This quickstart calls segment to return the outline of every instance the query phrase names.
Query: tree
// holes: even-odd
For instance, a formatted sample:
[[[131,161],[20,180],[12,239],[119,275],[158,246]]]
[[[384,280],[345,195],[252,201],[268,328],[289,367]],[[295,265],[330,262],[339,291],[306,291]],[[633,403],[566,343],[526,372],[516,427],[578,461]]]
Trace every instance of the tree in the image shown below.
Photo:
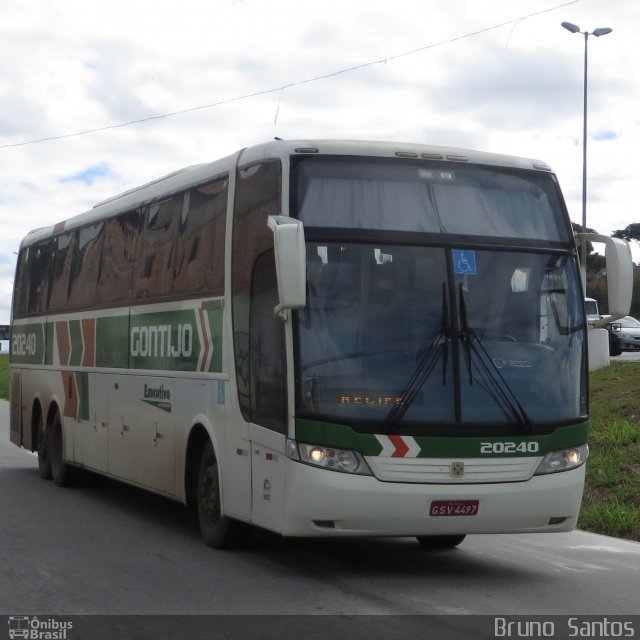
[[[640,223],[630,223],[625,229],[617,230],[613,232],[612,237],[616,238],[620,238],[629,241],[633,240],[640,241]]]

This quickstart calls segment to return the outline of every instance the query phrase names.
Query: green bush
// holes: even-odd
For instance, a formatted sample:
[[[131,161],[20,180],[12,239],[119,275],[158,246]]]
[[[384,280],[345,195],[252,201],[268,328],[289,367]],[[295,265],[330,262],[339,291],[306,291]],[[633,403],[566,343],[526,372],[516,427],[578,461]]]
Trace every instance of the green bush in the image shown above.
[[[9,358],[7,353],[2,353],[4,354],[0,354],[0,398],[7,400],[9,399],[9,374],[8,370],[9,366]]]
[[[587,477],[582,508],[578,524],[581,529],[613,536],[640,540],[640,394],[636,393],[640,383],[640,362],[617,362],[590,375],[590,411],[591,417],[590,444],[591,452],[587,465]]]

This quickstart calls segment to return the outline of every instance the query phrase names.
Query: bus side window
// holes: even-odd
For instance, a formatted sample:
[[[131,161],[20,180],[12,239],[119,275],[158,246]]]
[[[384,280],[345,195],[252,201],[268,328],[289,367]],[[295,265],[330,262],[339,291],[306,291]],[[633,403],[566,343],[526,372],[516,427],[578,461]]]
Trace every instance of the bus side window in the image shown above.
[[[256,397],[260,387],[264,387],[262,373],[266,368],[275,371],[284,371],[286,367],[284,349],[277,345],[284,345],[284,328],[281,321],[273,318],[273,303],[270,312],[274,325],[267,328],[263,322],[265,301],[269,296],[268,274],[275,271],[273,248],[273,235],[267,225],[267,216],[280,213],[281,207],[281,167],[279,161],[266,161],[241,168],[237,171],[232,248],[232,303],[235,361],[239,403],[245,420],[254,422],[275,430],[286,432],[286,389],[281,389],[269,403],[268,409],[261,405],[262,400]],[[272,353],[266,354],[267,346],[264,342],[265,335],[276,341],[272,349]],[[256,353],[250,354],[256,343],[263,346]]]
[[[173,280],[173,293],[177,295],[192,293],[201,293],[205,295],[222,295],[224,291],[224,256],[225,222],[228,194],[228,178],[225,177],[190,190],[180,195],[181,209],[180,222],[176,247],[175,274]]]
[[[25,314],[26,303],[24,299],[24,292],[26,288],[25,283],[25,278],[26,262],[29,249],[22,249],[19,253],[17,261],[15,276],[15,281],[12,306],[14,317],[18,318]]]
[[[53,242],[44,243],[39,247],[40,255],[34,263],[34,268],[31,276],[32,280],[30,290],[33,296],[30,300],[29,313],[41,313],[46,312],[45,302],[48,298],[48,294],[50,286],[50,270],[53,257],[54,247]]]
[[[282,321],[274,315],[274,308],[278,303],[278,295],[274,255],[272,249],[257,258],[254,267],[252,282],[250,312],[250,398],[252,421],[263,426],[279,431],[286,430],[286,409],[287,403],[284,329]]]
[[[75,243],[76,232],[61,233],[54,238],[55,248],[52,260],[52,265],[51,282],[48,294],[48,302],[47,306],[48,310],[53,312],[60,311],[64,311],[67,307],[67,301],[69,280],[69,276],[71,268],[71,261]]]
[[[182,207],[182,197],[178,196],[166,200],[150,204],[145,208],[144,225],[141,240],[136,257],[134,287],[133,296],[134,300],[143,300],[149,298],[164,298],[171,294],[173,283],[175,256],[176,229]]]
[[[19,274],[21,299],[17,301],[18,310],[15,317],[39,313],[45,313],[49,294],[51,265],[55,248],[55,242],[52,238],[29,247],[22,252]]]
[[[81,228],[77,233],[77,239],[71,262],[68,283],[68,293],[67,300],[70,308],[77,308],[90,307],[95,302],[95,293],[98,282],[100,265],[100,258],[103,236],[104,222]]]
[[[140,212],[134,210],[105,221],[104,234],[96,294],[96,302],[114,305],[125,305],[129,303],[132,284],[133,269],[136,247],[140,226]]]

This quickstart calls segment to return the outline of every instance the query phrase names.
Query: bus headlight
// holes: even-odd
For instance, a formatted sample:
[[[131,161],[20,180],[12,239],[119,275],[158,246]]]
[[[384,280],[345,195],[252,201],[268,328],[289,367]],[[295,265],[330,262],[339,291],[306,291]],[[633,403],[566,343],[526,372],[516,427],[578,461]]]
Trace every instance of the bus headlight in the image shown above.
[[[371,475],[371,471],[363,457],[359,452],[320,445],[314,445],[303,443],[299,443],[291,439],[287,439],[287,455],[290,459],[305,463],[313,466],[340,472],[362,475]]]
[[[547,453],[539,465],[535,475],[540,475],[564,471],[579,467],[586,462],[589,452],[589,448],[587,444]]]

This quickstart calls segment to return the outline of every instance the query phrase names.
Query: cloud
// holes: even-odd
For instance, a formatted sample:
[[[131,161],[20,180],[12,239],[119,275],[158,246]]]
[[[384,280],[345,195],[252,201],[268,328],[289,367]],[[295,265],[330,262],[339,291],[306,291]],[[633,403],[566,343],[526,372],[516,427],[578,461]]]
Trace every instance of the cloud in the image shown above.
[[[581,95],[579,85],[573,81],[575,75],[566,58],[550,51],[532,51],[494,48],[476,55],[463,64],[458,60],[447,76],[431,94],[431,100],[434,110],[448,113],[457,118],[462,113],[466,120],[476,120],[486,126],[510,130],[541,129],[550,123],[558,124],[576,116],[576,96]]]

